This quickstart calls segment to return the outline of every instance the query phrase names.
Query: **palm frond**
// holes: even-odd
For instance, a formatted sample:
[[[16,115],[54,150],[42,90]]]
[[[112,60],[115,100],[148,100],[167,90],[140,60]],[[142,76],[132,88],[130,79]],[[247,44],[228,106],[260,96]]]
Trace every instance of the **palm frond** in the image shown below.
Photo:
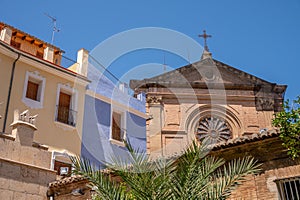
[[[78,157],[70,157],[71,161],[72,161],[74,166],[73,173],[80,175],[86,178],[90,181],[91,186],[95,191],[97,194],[97,198],[103,200],[117,200],[115,199],[124,200],[129,198],[126,196],[125,189],[122,187],[117,183],[111,180],[110,179],[108,175],[102,172],[93,165],[92,165],[88,159],[82,158]]]
[[[89,179],[92,185],[96,187],[98,198],[103,199],[133,199],[150,200],[154,199],[165,200],[189,199],[193,200],[200,199],[209,200],[222,199],[226,199],[237,186],[243,182],[248,175],[258,173],[260,165],[253,158],[248,157],[237,159],[227,162],[223,159],[207,155],[211,149],[211,144],[205,141],[200,146],[197,142],[193,142],[190,147],[185,150],[179,158],[171,159],[160,158],[152,161],[145,152],[138,149],[136,150],[132,147],[129,141],[125,141],[126,147],[129,153],[127,158],[115,157],[110,158],[112,162],[106,164],[108,169],[123,180],[123,186],[109,179],[110,178],[92,166],[88,160],[77,157],[71,158],[75,168],[74,172],[83,176]]]

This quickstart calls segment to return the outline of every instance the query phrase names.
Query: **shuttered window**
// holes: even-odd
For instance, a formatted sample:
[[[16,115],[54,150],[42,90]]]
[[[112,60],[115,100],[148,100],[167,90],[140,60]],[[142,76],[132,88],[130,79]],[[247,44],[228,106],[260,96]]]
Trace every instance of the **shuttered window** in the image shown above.
[[[25,105],[31,108],[39,109],[43,108],[43,104],[45,88],[46,80],[44,77],[42,77],[38,71],[32,72],[26,71],[25,81],[24,82],[23,87],[22,102],[26,104]]]
[[[112,139],[120,141],[122,141],[123,137],[122,139],[121,121],[122,115],[120,113],[114,112],[113,111],[112,118]]]
[[[59,97],[59,101],[57,117],[57,121],[68,124],[70,124],[69,118],[70,110],[71,95],[61,92],[60,91]]]
[[[26,98],[32,99],[33,100],[38,101],[38,92],[39,84],[37,83],[31,82],[33,81],[28,81],[27,85]]]

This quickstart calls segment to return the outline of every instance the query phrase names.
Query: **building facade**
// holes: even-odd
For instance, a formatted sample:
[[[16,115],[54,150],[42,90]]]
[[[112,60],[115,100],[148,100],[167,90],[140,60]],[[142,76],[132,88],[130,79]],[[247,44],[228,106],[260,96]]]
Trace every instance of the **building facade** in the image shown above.
[[[179,153],[193,140],[201,140],[204,138],[209,138],[214,142],[220,142],[259,132],[263,130],[268,130],[272,129],[271,120],[275,112],[281,110],[286,86],[268,82],[254,76],[241,71],[219,61],[212,59],[209,52],[205,52],[204,56],[200,61],[149,79],[131,81],[131,88],[137,92],[145,92],[147,96],[146,112],[152,119],[148,121],[147,128],[147,149],[149,154],[154,157],[171,155],[175,153]]]
[[[9,133],[12,131],[8,124],[14,119],[12,114],[15,109],[24,110],[28,109],[40,116],[35,125],[39,128],[35,136],[34,141],[54,147],[58,151],[62,151],[66,150],[74,154],[80,154],[81,150],[81,139],[83,123],[84,101],[86,87],[89,82],[86,76],[86,71],[83,65],[83,59],[78,61],[77,65],[79,70],[75,72],[61,66],[62,55],[63,51],[56,47],[4,23],[0,23],[1,36],[0,41],[0,88],[0,100],[1,106],[0,111],[2,118],[0,121],[1,133]],[[79,51],[79,59],[81,55],[84,51]]]
[[[25,163],[37,168],[41,165],[35,159],[44,161],[42,168],[49,172],[44,181],[51,184],[43,189],[44,197],[60,199],[73,198],[88,199],[90,194],[87,188],[87,181],[80,178],[71,176],[72,163],[69,158],[70,155],[78,155],[88,158],[102,169],[104,163],[110,160],[111,156],[117,156],[126,159],[128,154],[123,140],[129,141],[133,147],[146,151],[146,127],[145,100],[144,95],[140,94],[138,99],[128,95],[125,85],[117,86],[89,62],[89,52],[83,48],[78,51],[77,58],[71,65],[63,66],[64,59],[62,50],[35,37],[4,23],[0,23],[0,88],[0,118],[1,136],[5,141],[16,140],[14,133],[14,127],[10,125],[14,119],[13,110],[19,110],[34,113],[34,117],[38,116],[34,123],[35,133],[31,135],[31,143],[40,148],[44,148],[47,158],[41,154],[27,154]],[[11,160],[11,154],[18,156],[25,155],[18,150],[19,154],[7,151],[7,147],[14,148],[14,144],[5,142],[5,146],[1,145],[0,160]],[[14,177],[6,177],[0,181],[13,181]],[[0,198],[8,196],[3,196],[5,192],[1,191]],[[34,179],[44,179],[38,175]],[[18,157],[13,157],[19,161],[23,161]],[[14,191],[7,194],[14,196]],[[28,149],[23,153],[31,153]],[[17,192],[26,192],[18,189]],[[42,196],[42,191],[38,195]],[[40,197],[36,199],[46,199]]]
[[[282,146],[282,142],[279,137],[279,132],[272,125],[272,119],[275,113],[281,110],[286,86],[269,82],[239,70],[212,58],[210,52],[204,51],[200,61],[149,79],[139,80],[132,80],[130,85],[137,93],[145,91],[147,100],[146,112],[152,119],[147,122],[147,152],[154,158],[178,154],[187,147],[192,140],[197,140],[201,143],[204,138],[211,142],[212,148],[210,154],[218,157],[222,157],[226,160],[247,156],[253,156],[261,165],[262,172],[255,176],[248,176],[245,182],[233,192],[229,199],[299,199],[300,173],[300,159],[292,160],[287,154],[287,150]]]
[[[128,95],[126,84],[122,83],[117,85],[104,75],[98,67],[90,62],[88,69],[88,78],[91,82],[88,86],[85,98],[83,129],[81,153],[82,156],[88,158],[101,167],[102,164],[106,162],[110,162],[112,157],[117,157],[125,160],[128,155],[128,151],[125,147],[124,140],[129,141],[133,148],[146,151],[146,119],[147,117],[145,113],[145,98],[143,93],[137,95],[138,98]]]

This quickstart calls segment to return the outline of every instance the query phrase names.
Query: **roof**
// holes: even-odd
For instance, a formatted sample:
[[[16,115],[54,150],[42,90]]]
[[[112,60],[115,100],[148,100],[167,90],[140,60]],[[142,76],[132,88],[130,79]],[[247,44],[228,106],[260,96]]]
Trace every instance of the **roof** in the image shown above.
[[[71,184],[79,182],[84,181],[88,182],[89,181],[85,178],[81,176],[77,175],[77,176],[66,177],[62,179],[54,181],[50,183],[49,184],[49,188],[53,188],[60,187],[64,185]]]
[[[11,29],[12,29],[13,33],[15,32],[16,33],[14,34],[19,33],[25,36],[30,38],[36,42],[44,45],[52,47],[57,51],[64,53],[66,53],[58,47],[44,41],[36,37],[31,35],[16,28],[3,22],[0,22],[0,29],[4,28],[2,27],[7,27]]]
[[[188,87],[207,88],[208,86],[219,87],[217,86],[234,89],[245,88],[252,89],[258,86],[264,85],[273,88],[276,92],[284,93],[286,86],[284,85],[279,85],[267,81],[233,67],[217,60],[210,58],[206,58],[191,64],[186,65],[179,68],[171,71],[151,78],[140,80],[130,80],[130,87],[134,90],[139,88],[158,87],[164,86],[167,87],[169,86]]]
[[[214,150],[218,150],[227,148],[244,144],[253,142],[260,141],[271,138],[278,137],[280,134],[280,132],[276,130],[272,130],[268,131],[264,131],[260,133],[254,133],[250,135],[247,135],[239,137],[215,144],[212,149]]]
[[[11,51],[15,52],[16,53],[21,54],[25,57],[36,60],[37,61],[57,70],[61,71],[70,75],[75,76],[87,82],[91,82],[86,77],[67,68],[65,68],[62,66],[40,58],[30,53],[14,47],[0,40],[0,45]]]

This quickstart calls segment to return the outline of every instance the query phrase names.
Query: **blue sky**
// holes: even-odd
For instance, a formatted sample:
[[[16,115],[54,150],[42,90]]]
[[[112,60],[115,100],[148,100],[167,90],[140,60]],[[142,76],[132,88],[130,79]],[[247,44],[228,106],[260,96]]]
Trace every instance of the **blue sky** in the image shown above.
[[[56,34],[54,44],[64,50],[66,56],[75,60],[77,50],[81,48],[92,50],[97,45],[113,35],[133,28],[150,27],[160,27],[174,30],[183,33],[202,44],[202,40],[197,37],[205,28],[213,37],[207,42],[214,58],[225,63],[271,82],[288,85],[286,98],[293,99],[300,94],[300,79],[299,74],[300,65],[298,61],[300,57],[300,0],[285,1],[281,0],[259,0],[245,1],[231,0],[223,1],[219,0],[169,1],[161,1],[157,0],[147,1],[136,0],[128,1],[56,1],[35,1],[31,0],[15,2],[1,0],[1,9],[0,20],[46,41],[51,42],[52,26],[51,21],[43,13],[48,13],[58,19],[57,24],[61,31]],[[143,51],[133,52],[122,56],[108,68],[119,77],[135,66],[151,63],[161,63],[166,62],[171,69],[187,64],[186,60],[168,53],[148,49]]]

